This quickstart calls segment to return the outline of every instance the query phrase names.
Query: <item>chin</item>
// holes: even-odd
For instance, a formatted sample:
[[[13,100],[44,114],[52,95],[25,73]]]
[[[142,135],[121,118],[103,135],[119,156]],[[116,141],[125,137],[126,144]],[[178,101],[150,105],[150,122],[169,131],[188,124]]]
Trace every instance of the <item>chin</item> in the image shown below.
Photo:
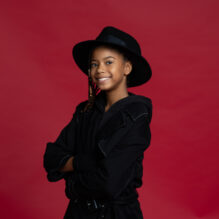
[[[97,87],[101,90],[111,90],[112,86],[106,85],[100,85]]]
[[[110,88],[102,87],[100,85],[99,89],[105,91],[112,90]]]

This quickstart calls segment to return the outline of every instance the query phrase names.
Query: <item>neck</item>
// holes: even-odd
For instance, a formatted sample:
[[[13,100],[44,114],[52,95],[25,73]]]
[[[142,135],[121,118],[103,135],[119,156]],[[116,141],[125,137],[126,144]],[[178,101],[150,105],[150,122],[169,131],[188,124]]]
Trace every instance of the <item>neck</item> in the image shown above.
[[[128,91],[127,89],[124,89],[120,91],[116,90],[105,91],[106,98],[106,102],[105,111],[107,111],[111,106],[112,105],[119,100],[128,96],[129,96]]]

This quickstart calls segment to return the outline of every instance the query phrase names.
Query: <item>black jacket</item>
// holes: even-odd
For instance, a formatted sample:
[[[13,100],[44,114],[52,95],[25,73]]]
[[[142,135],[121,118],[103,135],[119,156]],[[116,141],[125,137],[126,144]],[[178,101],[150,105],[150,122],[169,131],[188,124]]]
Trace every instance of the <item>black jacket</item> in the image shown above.
[[[117,218],[121,219],[126,218],[138,219],[143,218],[140,206],[140,204],[137,199],[138,195],[136,189],[142,185],[142,178],[143,172],[142,163],[144,152],[150,144],[151,134],[149,126],[152,118],[152,104],[149,98],[129,92],[129,96],[119,100],[112,105],[107,112],[104,111],[106,102],[105,94],[102,90],[96,97],[94,106],[90,112],[80,112],[87,102],[87,100],[78,104],[71,120],[63,129],[55,142],[48,142],[44,156],[44,167],[47,172],[47,177],[49,181],[57,181],[64,178],[66,184],[65,191],[66,195],[70,200],[67,210],[65,214],[65,218],[99,218],[99,216],[112,219]],[[77,200],[108,200],[115,203],[105,207],[102,211],[98,210],[93,212],[87,211],[87,205],[79,204]],[[68,159],[72,154],[74,157],[73,164],[74,172],[62,173],[57,170],[63,166]],[[116,204],[116,201],[124,201],[123,205]],[[134,202],[128,202],[129,198],[137,200]]]

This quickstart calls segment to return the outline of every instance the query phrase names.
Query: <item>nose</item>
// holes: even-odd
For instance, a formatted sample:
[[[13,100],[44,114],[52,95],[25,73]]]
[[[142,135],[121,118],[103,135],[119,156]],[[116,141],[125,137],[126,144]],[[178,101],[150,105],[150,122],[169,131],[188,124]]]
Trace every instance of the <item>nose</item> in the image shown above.
[[[97,72],[99,73],[104,72],[104,68],[103,64],[99,63],[99,65],[97,67]]]

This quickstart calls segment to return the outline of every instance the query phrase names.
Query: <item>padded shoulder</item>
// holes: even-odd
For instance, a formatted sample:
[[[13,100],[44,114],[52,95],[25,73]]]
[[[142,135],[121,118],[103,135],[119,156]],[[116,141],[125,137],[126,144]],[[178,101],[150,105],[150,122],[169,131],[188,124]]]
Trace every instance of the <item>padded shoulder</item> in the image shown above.
[[[145,116],[149,114],[148,109],[145,104],[141,103],[134,103],[136,104],[131,104],[127,105],[125,109],[123,111],[128,114],[131,118],[131,119],[135,121],[140,117],[144,115],[145,115]]]

